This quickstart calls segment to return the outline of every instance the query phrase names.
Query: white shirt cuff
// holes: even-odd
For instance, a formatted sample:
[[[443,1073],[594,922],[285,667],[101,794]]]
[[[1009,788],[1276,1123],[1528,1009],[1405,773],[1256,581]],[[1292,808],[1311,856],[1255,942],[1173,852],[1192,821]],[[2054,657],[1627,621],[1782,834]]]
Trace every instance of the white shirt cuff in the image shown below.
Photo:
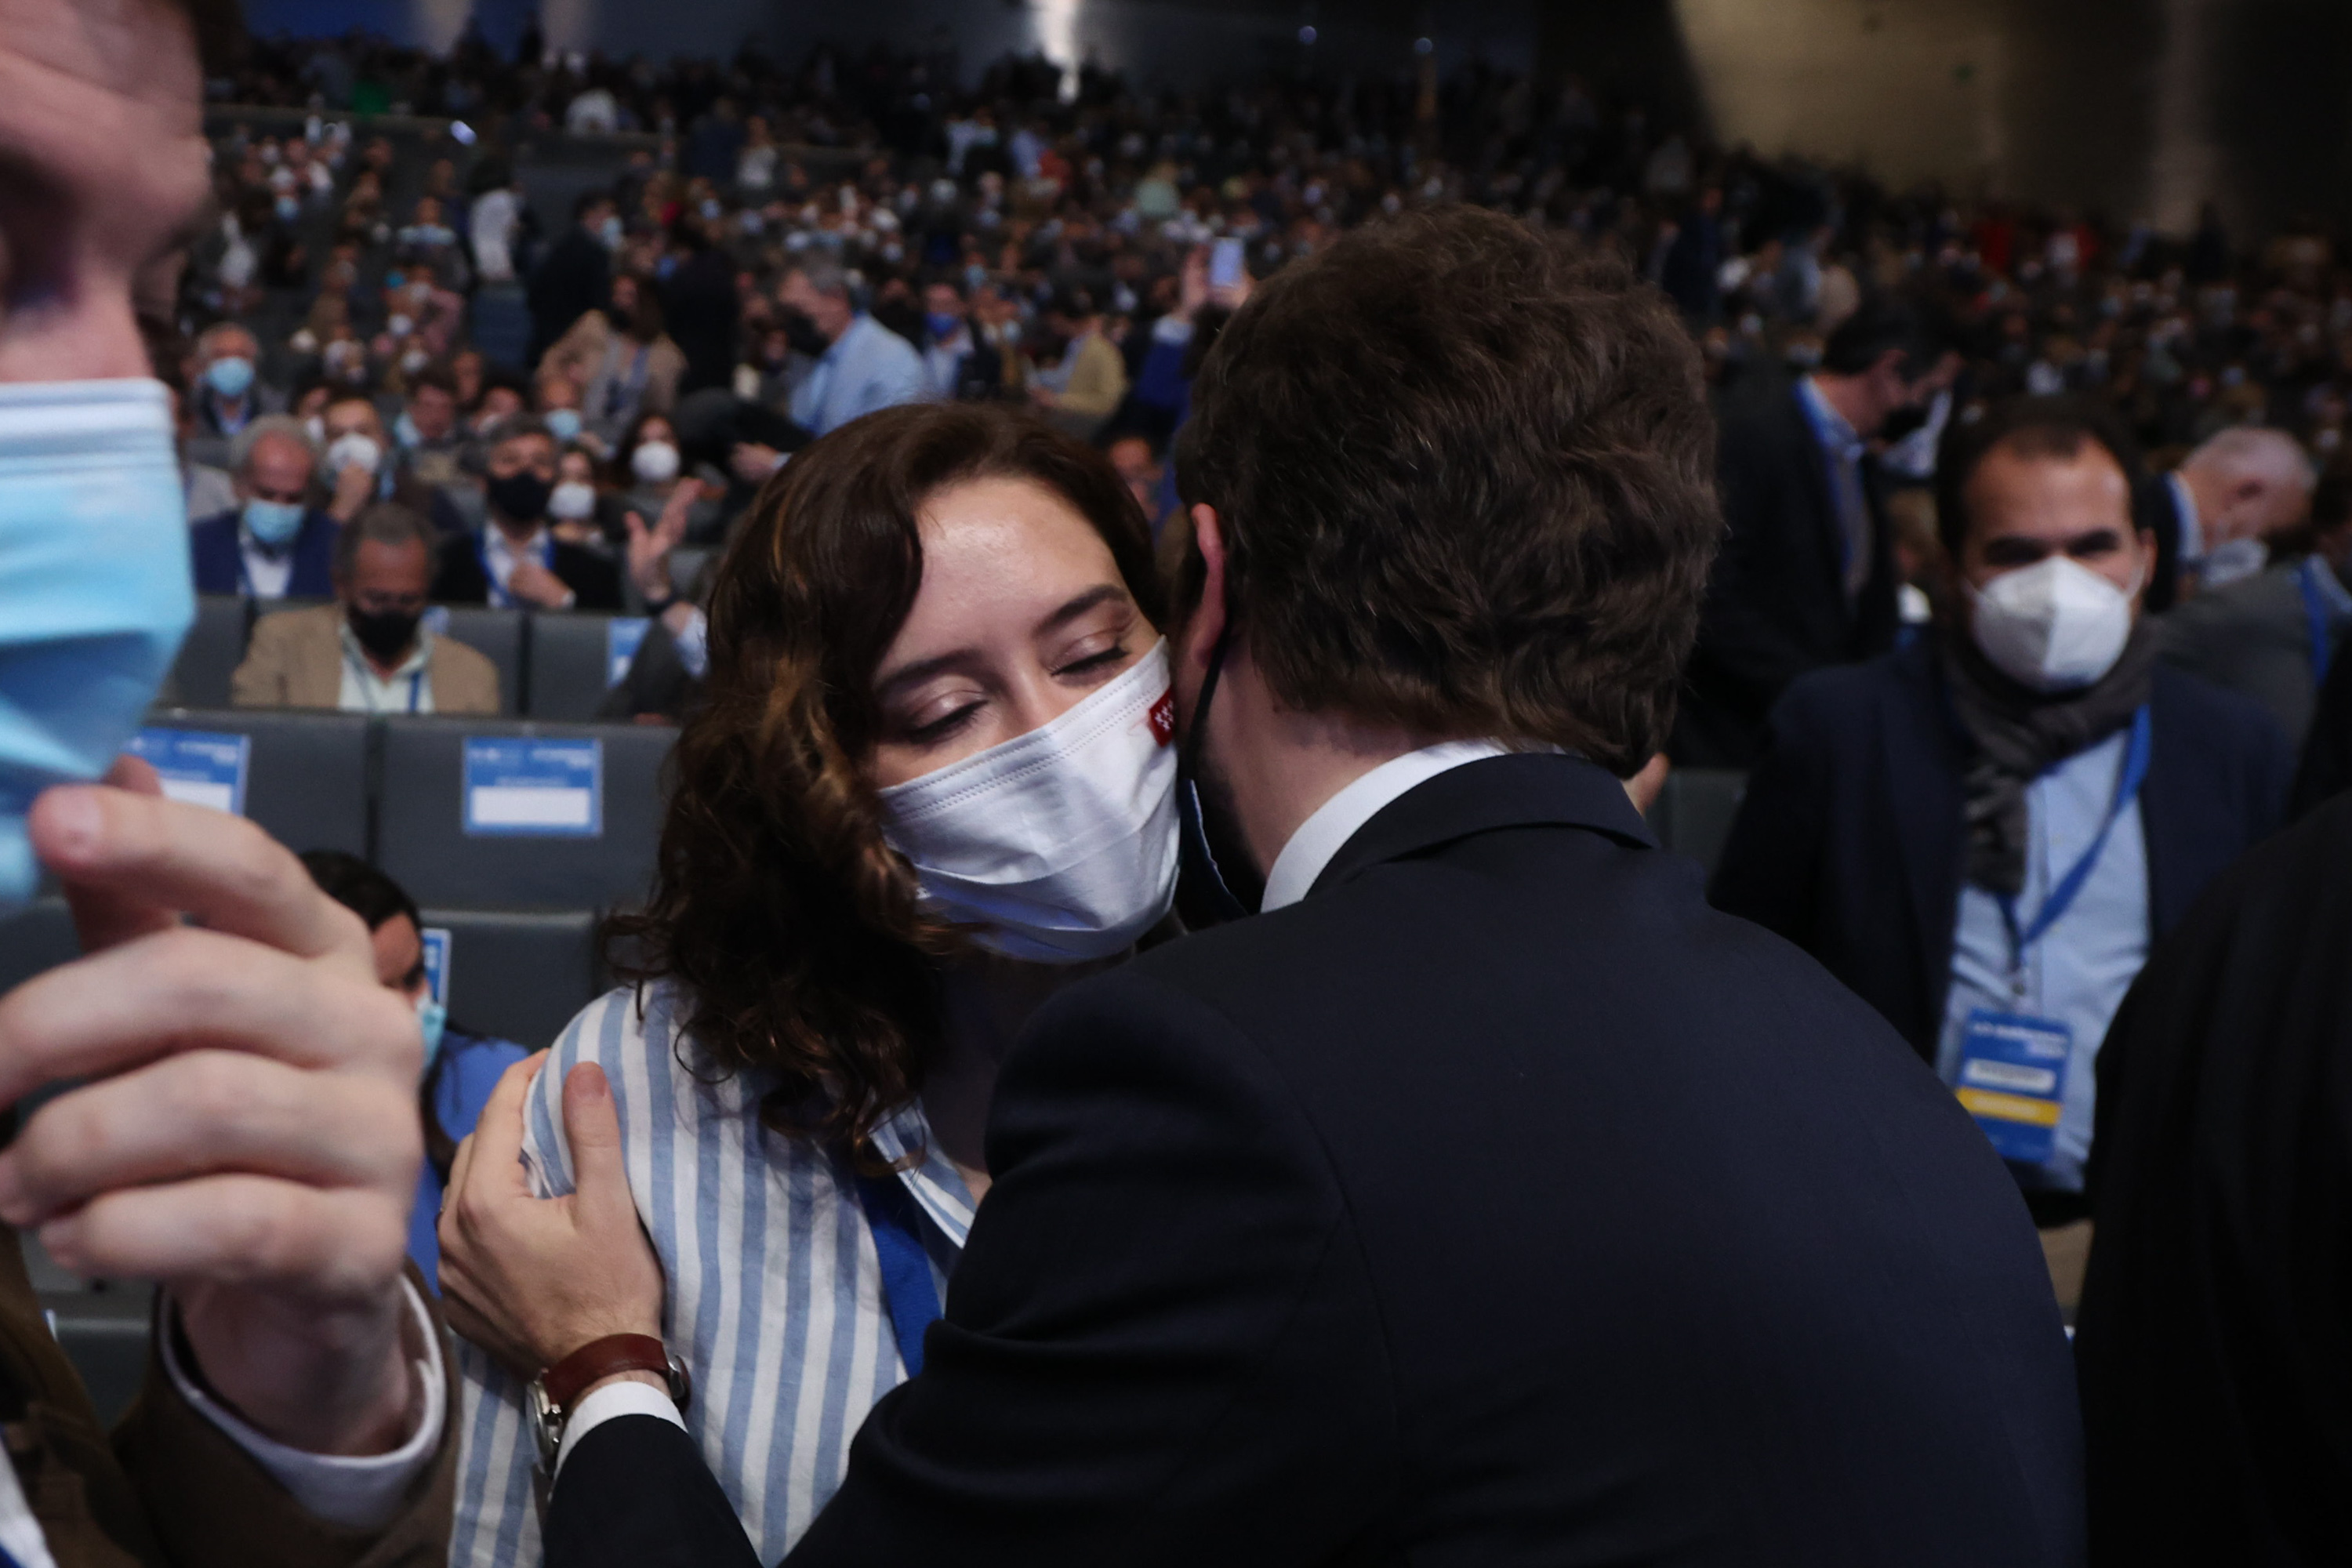
[[[425,1389],[417,1431],[399,1448],[383,1455],[354,1457],[318,1455],[289,1447],[264,1435],[198,1386],[181,1364],[170,1329],[172,1308],[167,1300],[163,1315],[162,1354],[167,1374],[186,1402],[246,1450],[308,1512],[331,1523],[356,1530],[376,1530],[391,1521],[413,1482],[437,1453],[447,1412],[444,1353],[430,1314],[412,1281],[402,1282],[425,1354],[412,1364]]]
[[[684,630],[675,635],[674,640],[682,664],[689,675],[698,680],[707,677],[709,662],[708,637],[709,625],[706,612],[696,606]]]
[[[617,1417],[637,1415],[656,1416],[686,1430],[681,1413],[667,1391],[633,1379],[624,1379],[595,1390],[582,1399],[567,1419],[556,1458],[555,1471],[558,1475],[579,1442],[596,1426]]]
[[[1189,320],[1181,319],[1171,315],[1163,315],[1155,322],[1152,332],[1155,342],[1171,344],[1184,344],[1191,342],[1194,331],[1194,323]]]

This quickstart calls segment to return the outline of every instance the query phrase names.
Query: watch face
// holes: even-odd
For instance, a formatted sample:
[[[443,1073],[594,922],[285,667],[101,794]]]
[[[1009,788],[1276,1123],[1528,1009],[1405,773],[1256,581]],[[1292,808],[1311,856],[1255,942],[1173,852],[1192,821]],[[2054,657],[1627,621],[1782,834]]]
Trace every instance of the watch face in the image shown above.
[[[530,1423],[542,1467],[551,1472],[559,1451],[565,1421],[564,1412],[549,1399],[541,1380],[534,1378],[528,1386]]]

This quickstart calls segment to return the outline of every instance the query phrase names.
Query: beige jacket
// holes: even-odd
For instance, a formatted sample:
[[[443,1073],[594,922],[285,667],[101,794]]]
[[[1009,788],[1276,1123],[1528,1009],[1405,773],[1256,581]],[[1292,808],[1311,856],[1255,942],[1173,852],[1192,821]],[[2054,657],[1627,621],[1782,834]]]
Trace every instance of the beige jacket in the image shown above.
[[[634,357],[634,343],[623,342],[621,353],[607,357],[617,335],[603,310],[591,310],[583,315],[543,355],[541,370],[562,370],[581,391],[581,408],[593,426],[602,421],[614,380],[624,377]],[[676,403],[677,387],[688,367],[684,353],[666,332],[651,343],[645,383],[635,403],[623,411],[622,424],[644,413],[667,414]],[[616,441],[624,432],[614,428],[611,437]]]
[[[446,1562],[455,1497],[460,1396],[453,1344],[444,1338],[446,1413],[440,1448],[383,1530],[369,1531],[336,1526],[305,1512],[236,1443],[188,1405],[151,1350],[143,1391],[109,1438],[77,1373],[49,1331],[26,1277],[15,1231],[0,1226],[0,1441],[58,1568],[440,1568]],[[439,1321],[436,1299],[427,1291],[425,1300]]]
[[[339,603],[265,615],[257,622],[246,657],[232,676],[231,700],[236,707],[335,709],[340,703],[345,656],[341,635],[344,611]],[[447,637],[433,637],[427,665],[434,710],[436,713],[497,715],[502,709],[497,668],[482,654]]]

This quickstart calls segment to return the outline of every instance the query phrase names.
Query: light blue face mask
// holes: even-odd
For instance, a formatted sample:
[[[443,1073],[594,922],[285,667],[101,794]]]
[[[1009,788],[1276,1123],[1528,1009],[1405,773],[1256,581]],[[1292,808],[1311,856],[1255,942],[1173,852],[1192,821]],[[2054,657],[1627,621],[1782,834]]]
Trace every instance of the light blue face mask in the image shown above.
[[[558,408],[549,411],[544,416],[544,421],[550,431],[560,443],[569,443],[578,437],[582,428],[582,416],[576,409]]]
[[[51,784],[100,777],[136,730],[194,616],[186,525],[168,390],[152,379],[0,384],[0,908],[28,899],[39,875],[26,837],[26,816],[37,794]]]
[[[233,356],[214,361],[205,370],[205,380],[214,391],[225,397],[235,398],[242,397],[250,388],[255,379],[255,366],[251,361],[242,357]]]
[[[418,999],[416,1006],[424,1048],[422,1074],[430,1075],[442,1044],[446,1022],[446,1010],[445,1005],[433,998],[429,992]]]
[[[305,515],[305,509],[299,505],[255,498],[245,502],[242,517],[244,527],[250,535],[266,548],[275,550],[282,548],[299,532]]]

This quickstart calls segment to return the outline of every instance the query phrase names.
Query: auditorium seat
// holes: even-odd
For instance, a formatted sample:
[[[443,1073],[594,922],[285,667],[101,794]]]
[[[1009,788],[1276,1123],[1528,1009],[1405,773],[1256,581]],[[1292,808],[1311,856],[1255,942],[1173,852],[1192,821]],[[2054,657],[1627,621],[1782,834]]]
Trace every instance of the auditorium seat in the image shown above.
[[[436,630],[484,655],[498,670],[502,715],[520,712],[526,677],[526,611],[470,605],[435,606],[428,614],[437,622]]]
[[[180,649],[172,674],[172,693],[178,705],[204,708],[226,707],[230,701],[231,678],[244,656],[250,620],[250,604],[240,596],[206,595],[197,596],[195,620]]]
[[[512,1040],[533,1049],[552,1044],[566,1024],[598,992],[598,971],[594,944],[596,916],[588,910],[540,913],[427,908],[422,911],[425,927],[449,932],[446,997],[451,1022],[471,1033]]]
[[[369,850],[370,721],[365,715],[296,710],[172,710],[150,713],[147,728],[247,735],[252,740],[244,814],[291,849],[331,848],[364,856]]]
[[[579,722],[593,720],[614,680],[611,664],[611,637],[616,621],[626,627],[631,618],[573,612],[536,615],[531,617],[529,661],[529,690],[521,710],[533,719]]]
[[[426,907],[576,910],[633,904],[645,896],[661,821],[660,769],[675,732],[666,728],[556,724],[535,721],[400,716],[383,719],[376,863]],[[593,832],[562,823],[532,829],[503,813],[515,803],[511,790],[500,800],[500,819],[467,831],[465,758],[468,742],[595,741],[600,748],[601,788]]]
[[[1737,770],[1676,769],[1670,773],[1648,816],[1664,847],[1699,862],[1711,875],[1719,858],[1744,794],[1746,774]]]
[[[68,907],[61,896],[38,899],[17,910],[0,913],[0,994],[48,968],[78,956],[79,945]]]

